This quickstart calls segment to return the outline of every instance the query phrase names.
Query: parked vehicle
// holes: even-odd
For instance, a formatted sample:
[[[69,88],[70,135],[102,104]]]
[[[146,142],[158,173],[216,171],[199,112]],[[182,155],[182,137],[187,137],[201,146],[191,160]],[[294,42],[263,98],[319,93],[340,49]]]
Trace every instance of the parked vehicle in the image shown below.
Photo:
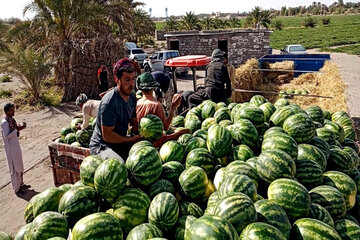
[[[147,55],[142,48],[135,48],[131,49],[128,49],[127,52],[128,58],[132,60],[136,60],[140,65],[142,68],[145,59],[147,58]]]
[[[172,70],[168,67],[164,67],[167,60],[175,57],[179,57],[180,55],[178,51],[176,50],[166,50],[164,51],[159,51],[155,52],[152,56],[144,61],[144,69],[146,72],[159,71],[169,72]],[[185,67],[177,67],[175,71],[176,76],[186,76],[188,73],[189,69]]]
[[[281,54],[307,54],[306,48],[301,45],[287,45],[281,50]]]
[[[126,45],[126,49],[132,49],[137,48],[136,44],[133,42],[126,42],[125,45]]]

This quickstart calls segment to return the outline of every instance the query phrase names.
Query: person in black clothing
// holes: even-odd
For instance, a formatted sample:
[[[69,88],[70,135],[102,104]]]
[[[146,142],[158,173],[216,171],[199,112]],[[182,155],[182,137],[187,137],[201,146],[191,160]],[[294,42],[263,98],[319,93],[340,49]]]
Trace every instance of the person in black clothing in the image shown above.
[[[211,63],[207,66],[206,70],[205,89],[200,89],[195,92],[188,97],[189,109],[199,105],[205,100],[210,99],[216,103],[221,102],[225,102],[227,98],[231,97],[231,84],[227,68],[224,64],[224,54],[220,49],[215,49],[212,54],[212,58]]]
[[[105,92],[108,90],[108,84],[107,67],[104,65],[103,65],[99,68],[98,72],[98,76],[99,88],[100,93]]]

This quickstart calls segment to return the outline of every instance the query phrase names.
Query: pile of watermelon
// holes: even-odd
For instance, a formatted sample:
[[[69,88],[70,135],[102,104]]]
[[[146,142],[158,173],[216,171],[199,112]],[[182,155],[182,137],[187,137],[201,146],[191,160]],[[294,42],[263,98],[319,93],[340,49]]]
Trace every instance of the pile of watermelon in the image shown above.
[[[70,123],[70,125],[62,128],[60,134],[61,136],[55,140],[56,143],[60,143],[72,145],[72,146],[88,148],[89,146],[90,141],[96,122],[96,118],[91,118],[90,116],[89,125],[86,129],[82,129],[78,130],[77,127],[78,125],[83,123],[83,119],[81,118],[74,118]]]
[[[73,185],[67,184],[49,189],[33,197],[24,211],[26,224],[19,232],[16,239],[52,239],[66,239],[70,233],[73,240],[84,239],[174,239],[178,240],[203,239],[315,239],[360,239],[360,190],[359,151],[354,127],[349,115],[342,111],[330,113],[316,106],[303,109],[285,99],[279,99],[273,104],[261,96],[255,96],[248,102],[239,104],[233,103],[228,104],[206,101],[189,111],[185,117],[178,116],[174,118],[172,124],[175,130],[190,128],[191,134],[183,134],[177,141],[168,141],[159,149],[155,149],[150,141],[144,140],[135,144],[131,149],[125,163],[115,159],[104,159],[94,156],[87,157],[80,166],[81,180]]]

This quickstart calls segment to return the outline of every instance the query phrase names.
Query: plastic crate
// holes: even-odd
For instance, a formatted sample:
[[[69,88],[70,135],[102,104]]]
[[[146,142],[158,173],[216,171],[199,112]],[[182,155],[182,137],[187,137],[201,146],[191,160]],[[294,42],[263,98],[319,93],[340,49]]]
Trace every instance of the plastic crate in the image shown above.
[[[53,173],[53,177],[55,186],[59,186],[63,184],[68,183],[72,184],[80,180],[80,172],[79,168],[84,158],[90,155],[90,150],[87,148],[71,146],[71,145],[59,143],[55,143],[53,139],[48,145],[50,154],[51,166]]]

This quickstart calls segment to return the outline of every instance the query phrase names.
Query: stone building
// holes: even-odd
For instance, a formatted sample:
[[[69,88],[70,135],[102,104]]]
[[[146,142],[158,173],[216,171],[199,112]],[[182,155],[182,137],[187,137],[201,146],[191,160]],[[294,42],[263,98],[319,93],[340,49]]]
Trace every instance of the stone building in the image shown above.
[[[259,58],[268,53],[269,48],[271,31],[264,29],[238,29],[234,30],[224,30],[202,31],[192,31],[170,32],[164,35],[167,41],[168,50],[179,50],[180,55],[206,55],[211,56],[212,51],[217,48],[228,53],[229,61],[236,67],[243,63],[250,58]]]

